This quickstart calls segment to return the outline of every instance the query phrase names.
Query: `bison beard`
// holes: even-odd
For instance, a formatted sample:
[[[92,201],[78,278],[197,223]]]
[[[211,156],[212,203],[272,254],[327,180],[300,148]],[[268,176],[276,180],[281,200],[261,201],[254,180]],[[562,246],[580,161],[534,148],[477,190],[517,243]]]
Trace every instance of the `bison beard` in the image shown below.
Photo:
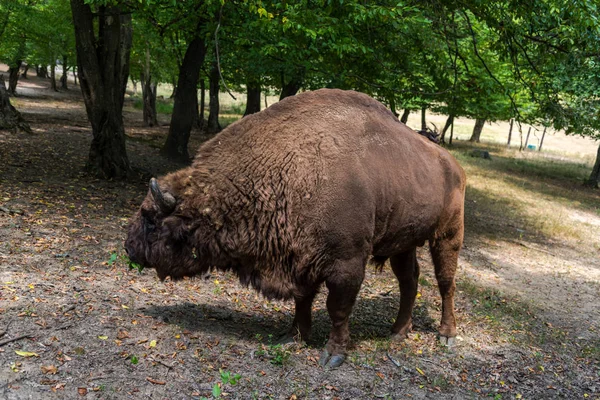
[[[356,92],[324,89],[287,98],[263,111],[236,122],[201,147],[192,166],[150,182],[150,190],[131,223],[125,246],[131,261],[156,270],[160,280],[169,277],[175,280],[204,273],[210,269],[233,270],[244,285],[251,285],[270,298],[295,298],[296,310],[292,331],[307,339],[311,328],[311,307],[315,295],[323,283],[328,287],[327,307],[332,323],[330,337],[321,359],[321,365],[334,369],[344,361],[349,338],[348,320],[362,282],[369,255],[382,264],[388,258],[399,283],[401,295],[398,317],[392,327],[392,334],[403,339],[411,328],[411,315],[417,291],[419,272],[415,249],[428,240],[442,301],[442,319],[439,331],[442,342],[450,344],[456,335],[453,301],[458,254],[462,244],[465,179],[462,169],[448,152],[408,128],[380,103],[365,95]]]

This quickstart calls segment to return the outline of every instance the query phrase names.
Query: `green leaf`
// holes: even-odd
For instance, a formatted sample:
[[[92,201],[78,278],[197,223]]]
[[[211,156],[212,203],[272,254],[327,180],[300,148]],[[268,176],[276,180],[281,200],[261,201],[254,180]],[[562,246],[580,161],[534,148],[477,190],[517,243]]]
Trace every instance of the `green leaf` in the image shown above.
[[[221,388],[218,383],[214,385],[213,384],[212,393],[213,397],[217,399],[220,398],[221,394]]]
[[[15,350],[15,353],[23,357],[39,357],[39,355],[37,353],[33,352],[23,351],[19,350]]]

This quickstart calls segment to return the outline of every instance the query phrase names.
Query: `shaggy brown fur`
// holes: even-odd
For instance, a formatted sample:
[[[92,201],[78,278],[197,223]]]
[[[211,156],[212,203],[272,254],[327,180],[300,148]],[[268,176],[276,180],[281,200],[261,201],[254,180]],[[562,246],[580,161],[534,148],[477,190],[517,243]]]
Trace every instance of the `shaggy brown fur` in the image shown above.
[[[461,168],[447,151],[406,127],[384,106],[366,95],[350,91],[324,89],[287,98],[263,111],[238,121],[201,147],[192,166],[163,177],[146,198],[131,223],[126,248],[131,260],[155,269],[160,279],[199,275],[211,268],[232,269],[244,284],[251,285],[268,297],[296,299],[295,327],[305,339],[310,331],[310,311],[313,297],[323,282],[329,289],[327,306],[334,326],[323,358],[331,368],[341,364],[349,338],[348,318],[364,276],[365,266],[370,255],[381,262],[389,258],[400,283],[402,305],[392,331],[404,337],[411,326],[411,313],[417,288],[418,270],[415,248],[429,241],[443,302],[443,313],[440,335],[452,338],[456,333],[453,311],[454,278],[459,250],[462,244],[465,176]]]

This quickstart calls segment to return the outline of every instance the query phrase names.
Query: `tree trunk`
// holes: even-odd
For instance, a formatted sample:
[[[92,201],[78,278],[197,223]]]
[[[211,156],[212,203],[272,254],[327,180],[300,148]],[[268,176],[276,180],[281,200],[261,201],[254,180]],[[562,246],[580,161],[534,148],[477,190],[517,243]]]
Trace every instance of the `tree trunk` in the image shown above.
[[[449,140],[449,144],[451,147],[453,140],[454,124],[454,120],[451,125],[450,138]]]
[[[440,139],[440,143],[445,143],[445,136],[447,131],[453,123],[455,118],[453,114],[450,114],[448,117],[441,133]]]
[[[56,83],[56,78],[55,74],[56,66],[53,62],[51,65],[51,90],[56,91],[58,91]]]
[[[214,62],[211,69],[209,76],[209,115],[207,125],[207,134],[213,134],[217,133],[221,131],[221,127],[218,120],[220,106],[219,103],[219,78],[220,78],[217,64],[218,63]]]
[[[152,78],[150,70],[150,54],[149,43],[146,43],[146,58],[144,68],[144,70],[141,75],[143,102],[143,120],[145,126],[153,127],[158,125],[156,107],[156,98],[157,94],[156,91],[157,85],[152,83]]]
[[[299,69],[295,75],[291,80],[286,83],[284,77],[283,72],[281,77],[282,83],[282,88],[279,100],[281,100],[287,97],[295,95],[299,91],[302,86],[303,82],[303,77],[304,73]]]
[[[188,151],[188,145],[190,133],[195,119],[198,113],[195,100],[200,69],[204,61],[206,50],[206,45],[202,37],[195,37],[189,44],[179,71],[179,78],[174,90],[175,96],[174,105],[168,137],[161,151],[164,155],[172,159],[185,162],[189,162],[190,158]],[[196,31],[200,31],[201,26],[200,23]]]
[[[176,97],[177,91],[177,80],[175,76],[173,76],[172,83],[172,85],[173,89],[171,94],[169,98],[172,99],[173,99]],[[180,68],[181,70],[181,67]]]
[[[538,151],[541,152],[545,136],[547,129],[547,128],[545,125],[543,132]]]
[[[22,60],[17,60],[15,65],[11,66],[8,71],[9,75],[9,85],[8,90],[9,94],[14,95],[16,94],[16,89],[20,72],[20,68],[22,64]]]
[[[143,118],[144,126],[154,127],[158,125],[157,119],[156,104],[156,98],[157,94],[156,91],[157,85],[151,82],[151,77],[149,73],[147,77],[142,72],[141,77],[142,88],[143,106]]]
[[[28,64],[26,64],[23,72],[21,75],[22,78],[24,79],[28,79],[28,71],[30,67],[30,65]]]
[[[71,0],[71,6],[75,31],[79,79],[88,117],[92,126],[93,137],[88,158],[87,168],[90,173],[101,178],[126,178],[130,168],[126,150],[122,113],[125,92],[129,70],[129,59],[132,40],[131,14],[122,14],[118,6],[99,6],[97,12],[92,12],[91,7],[82,0]],[[95,25],[99,30],[95,36]]]
[[[514,119],[511,119],[510,122],[510,126],[508,136],[507,147],[510,147],[510,145],[512,137],[512,133],[514,121]]]
[[[483,118],[477,118],[475,124],[472,134],[471,138],[469,140],[470,142],[474,142],[479,143],[481,134],[486,120]]]
[[[422,106],[421,111],[421,129],[422,131],[426,131],[427,130],[426,117],[426,107],[424,106]]]
[[[205,127],[206,122],[204,114],[205,114],[205,80],[203,76],[200,82],[200,99],[199,110],[198,127],[204,131]]]
[[[74,81],[74,85],[77,85],[78,84],[77,79],[78,81],[78,71],[76,67],[74,65],[73,68],[73,73]]]
[[[40,65],[38,70],[36,67],[36,73],[39,78],[48,78],[48,76],[47,65]]]
[[[410,109],[406,108],[407,109],[404,109],[403,113],[400,119],[401,122],[405,124],[407,123],[408,118],[410,114]]]
[[[527,150],[528,142],[532,128],[531,125],[528,130],[527,136],[526,137],[525,144],[523,148]]]
[[[598,188],[600,185],[600,145],[599,145],[595,162],[594,166],[589,178],[588,179],[585,183],[586,186],[589,186],[594,188]]]
[[[61,88],[65,90],[68,90],[68,70],[67,63],[68,59],[67,55],[63,55],[63,61],[62,65],[63,69],[61,78],[60,83],[61,81]]]
[[[255,113],[260,112],[261,108],[261,88],[259,82],[247,82],[247,99],[246,108],[244,113],[244,117],[251,114]]]
[[[388,100],[390,107],[391,112],[398,118],[399,116],[399,114],[396,109],[396,105],[394,96],[392,95],[393,96],[389,96]]]
[[[11,105],[9,95],[6,89],[3,75],[0,75],[0,130],[6,129],[14,131],[15,133],[19,131],[24,131],[28,133],[32,133],[31,129],[23,119],[20,113]]]

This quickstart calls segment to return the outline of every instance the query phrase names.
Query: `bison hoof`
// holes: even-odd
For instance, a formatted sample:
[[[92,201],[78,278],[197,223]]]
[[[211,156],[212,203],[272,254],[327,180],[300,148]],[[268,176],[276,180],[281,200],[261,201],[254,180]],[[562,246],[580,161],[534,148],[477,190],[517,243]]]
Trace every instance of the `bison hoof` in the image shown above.
[[[324,350],[320,358],[319,363],[322,367],[329,369],[335,369],[339,367],[345,361],[346,355],[335,355],[331,356],[327,350]]]
[[[440,344],[447,347],[453,347],[455,343],[455,337],[449,337],[441,335],[440,334],[439,341],[440,339]]]

